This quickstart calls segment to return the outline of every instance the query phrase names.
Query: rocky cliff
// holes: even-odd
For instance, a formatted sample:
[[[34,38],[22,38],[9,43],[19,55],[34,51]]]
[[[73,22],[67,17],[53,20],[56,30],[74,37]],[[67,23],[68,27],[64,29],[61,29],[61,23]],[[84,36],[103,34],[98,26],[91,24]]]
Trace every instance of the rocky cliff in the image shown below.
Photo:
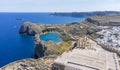
[[[96,11],[94,12],[72,12],[68,13],[62,12],[64,13],[57,13],[59,12],[55,13],[51,13],[50,15],[60,16],[64,16],[75,17],[88,17],[100,15],[104,15],[117,14],[117,15],[120,14],[120,12],[114,11]]]
[[[38,31],[39,26],[38,28],[37,24],[33,24],[29,22],[25,22],[21,27],[19,31],[20,34],[22,34],[34,36],[34,40],[35,44],[36,45],[34,55],[35,53],[34,57],[37,58],[43,57],[45,54],[46,47],[41,43],[40,39],[39,35],[40,37],[39,32],[40,31],[42,30],[40,28]]]
[[[59,55],[63,53],[65,51],[70,49],[71,47],[71,43],[70,45],[68,44],[71,38],[70,37],[68,33],[67,35],[66,31],[65,33],[63,29],[64,25],[55,25],[45,24],[47,25],[43,24],[36,24],[28,22],[25,22],[21,27],[19,31],[20,34],[31,35],[34,37],[34,41],[36,46],[35,49],[34,54],[35,58],[39,58],[44,56],[47,55],[47,56],[50,55]],[[57,32],[61,37],[63,41],[59,44],[55,44],[51,42],[49,42],[49,44],[46,42],[40,40],[40,36],[47,33],[52,32],[52,31]],[[66,44],[67,46],[65,49]],[[61,44],[61,48],[60,46]]]
[[[51,67],[53,63],[56,58],[57,57],[51,56],[47,57],[45,57],[37,59],[30,59],[32,58],[28,59],[25,59],[17,61],[16,61],[5,66],[0,69],[1,70],[51,70]]]
[[[105,29],[101,28],[104,26],[116,26],[116,25],[118,26],[120,21],[119,18],[120,20],[120,15],[104,15],[102,16],[97,16],[91,17],[82,22],[78,22],[67,24],[58,24],[54,25],[46,24],[47,25],[43,24],[36,24],[28,22],[23,24],[21,27],[19,33],[20,31],[20,35],[21,34],[33,35],[34,36],[34,40],[36,45],[35,52],[35,56],[38,57],[44,56],[45,54],[44,52],[48,53],[47,54],[51,53],[52,54],[57,54],[57,56],[60,52],[61,54],[60,50],[63,50],[63,48],[59,48],[59,49],[55,47],[61,46],[59,45],[64,44],[68,44],[68,41],[73,41],[77,40],[80,36],[88,35],[94,39],[98,38],[99,39],[101,36],[98,32]],[[52,32],[50,31],[54,31],[59,33],[63,41],[62,43],[58,45],[50,43],[49,44],[47,43],[43,43],[40,39],[39,37],[41,37],[39,36],[48,32]],[[117,43],[113,43],[117,41],[118,38],[116,38],[116,41],[115,41],[111,43],[113,45],[120,46],[115,44]],[[101,41],[102,42],[108,41],[105,38],[105,41],[102,39],[101,39],[98,41],[97,42]],[[113,33],[113,37],[117,36],[119,34],[115,35]],[[45,48],[45,46],[46,44],[47,45],[46,47],[48,48]],[[71,48],[70,46],[69,49]],[[103,32],[102,34],[104,34]],[[106,38],[108,37],[104,37]],[[114,47],[116,46],[112,46]],[[99,27],[100,26],[102,27]],[[65,42],[67,43],[64,43]],[[65,50],[65,47],[64,49]],[[51,51],[52,50],[54,51]]]
[[[120,15],[117,15],[113,14],[115,15],[110,15],[96,16],[90,17],[85,20],[85,23],[90,24],[92,24],[100,26],[120,26]]]
[[[37,43],[35,49],[34,54],[35,58],[37,58],[44,57],[45,56],[45,52],[47,48],[47,47],[39,42],[38,45]]]
[[[20,29],[19,32],[21,34],[33,35],[33,36],[38,33],[37,30],[32,28],[33,25],[28,22],[27,22],[23,24]]]
[[[19,31],[20,35],[21,34],[29,35],[34,37],[34,41],[36,46],[35,49],[35,58],[40,58],[38,59],[28,59],[22,60],[15,62],[12,63],[1,68],[1,70],[49,70],[53,61],[55,58],[48,57],[44,57],[45,55],[49,56],[50,55],[57,55],[57,56],[61,54],[66,51],[69,51],[72,47],[73,49],[72,43],[77,41],[78,40],[79,40],[79,42],[77,42],[77,47],[84,48],[86,47],[81,47],[81,42],[83,46],[85,44],[87,44],[80,41],[85,41],[88,43],[86,37],[86,40],[79,39],[79,37],[81,37],[85,35],[89,36],[92,40],[94,40],[103,47],[103,48],[108,50],[114,52],[118,53],[120,56],[120,32],[120,27],[117,26],[120,26],[120,15],[100,15],[98,16],[91,17],[82,22],[76,22],[68,24],[57,24],[53,25],[49,24],[36,24],[29,22],[25,22],[21,27]],[[53,31],[59,33],[63,41],[61,43],[57,44],[56,44],[49,42],[44,42],[40,40],[40,36],[43,34],[50,32],[52,32]],[[92,49],[90,48],[94,45],[88,44],[89,46],[88,48]]]
[[[48,55],[59,55],[63,53],[65,51],[71,50],[70,49],[74,46],[71,46],[71,42],[74,40],[77,40],[77,37],[85,35],[89,35],[95,38],[96,38],[99,36],[95,33],[99,31],[98,29],[91,26],[91,27],[85,24],[77,22],[76,23],[64,24],[57,24],[53,25],[47,24],[36,24],[29,22],[25,22],[21,27],[19,31],[20,35],[21,34],[31,35],[34,36],[34,41],[36,46],[35,49],[35,58],[43,57],[43,56],[47,54]],[[52,31],[56,32],[61,36],[62,40],[62,42],[60,44],[46,43],[40,40],[40,36],[43,34],[45,34],[49,32],[53,32]]]

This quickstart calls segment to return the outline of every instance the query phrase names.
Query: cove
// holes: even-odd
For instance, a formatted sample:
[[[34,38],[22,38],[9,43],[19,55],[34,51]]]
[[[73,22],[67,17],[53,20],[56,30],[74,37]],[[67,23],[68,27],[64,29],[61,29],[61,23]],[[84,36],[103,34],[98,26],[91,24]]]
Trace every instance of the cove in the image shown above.
[[[2,13],[1,11],[0,16],[0,31],[1,29],[0,36],[0,57],[1,55],[0,60],[0,67],[1,67],[9,63],[14,62],[14,61],[23,59],[28,58],[32,58],[34,55],[34,50],[35,46],[33,37],[29,36],[20,35],[19,32],[19,30],[21,26],[24,22],[28,22],[27,21],[36,23],[41,24],[39,23],[50,24],[60,24],[75,22],[82,21],[86,18],[81,17],[79,18],[68,17],[56,16],[52,16],[48,14],[50,13],[8,13],[10,12],[6,13]],[[54,41],[59,42],[59,38],[56,40]],[[52,38],[56,38],[58,37],[54,37]],[[52,37],[51,34],[50,36]],[[45,38],[44,40],[46,40]]]
[[[51,32],[40,36],[40,39],[46,42],[51,41],[54,43],[58,43],[62,41],[60,35],[58,33],[54,32]]]

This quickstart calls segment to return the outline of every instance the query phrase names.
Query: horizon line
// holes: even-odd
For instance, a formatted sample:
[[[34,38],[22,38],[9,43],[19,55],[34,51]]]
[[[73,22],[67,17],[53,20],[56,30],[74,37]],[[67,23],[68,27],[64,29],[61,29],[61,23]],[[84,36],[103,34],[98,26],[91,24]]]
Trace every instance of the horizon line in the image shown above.
[[[105,11],[70,11],[72,12],[68,11],[59,11],[61,12],[55,11],[49,11],[51,12],[47,11],[43,11],[45,12],[39,11],[32,11],[34,12],[30,11],[19,11],[21,12],[17,11],[0,11],[0,13],[72,13],[77,12],[75,13],[84,12],[120,12],[120,11],[116,11],[112,10],[108,11],[107,10]]]

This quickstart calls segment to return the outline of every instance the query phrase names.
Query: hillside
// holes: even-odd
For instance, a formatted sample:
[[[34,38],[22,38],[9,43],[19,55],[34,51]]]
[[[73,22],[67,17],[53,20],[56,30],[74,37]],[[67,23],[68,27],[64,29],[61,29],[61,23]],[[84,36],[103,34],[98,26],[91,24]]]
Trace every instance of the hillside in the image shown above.
[[[96,16],[90,17],[85,20],[85,23],[90,24],[92,24],[100,26],[120,26],[120,15],[113,14],[115,15],[108,15],[100,16]]]
[[[62,13],[57,12],[59,13],[52,13],[49,15],[62,16],[75,17],[88,17],[95,16],[99,15],[97,16],[101,15],[105,15],[116,14],[120,14],[120,12],[114,11],[98,11],[94,12],[71,12],[67,13],[69,12],[65,13],[64,12]]]

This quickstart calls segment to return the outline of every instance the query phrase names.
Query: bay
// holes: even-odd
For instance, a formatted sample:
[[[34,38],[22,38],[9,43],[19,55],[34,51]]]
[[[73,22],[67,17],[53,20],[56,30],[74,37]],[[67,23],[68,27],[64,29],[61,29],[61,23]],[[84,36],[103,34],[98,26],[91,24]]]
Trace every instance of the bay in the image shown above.
[[[50,13],[7,13],[9,12],[3,13],[1,11],[0,16],[0,67],[1,67],[11,62],[22,59],[29,58],[33,58],[35,45],[33,41],[33,37],[29,36],[24,36],[19,34],[19,32],[18,32],[20,28],[23,23],[29,21],[29,22],[46,24],[62,24],[74,22],[82,21],[86,18],[80,18],[68,17],[56,16],[52,16],[48,14]]]

